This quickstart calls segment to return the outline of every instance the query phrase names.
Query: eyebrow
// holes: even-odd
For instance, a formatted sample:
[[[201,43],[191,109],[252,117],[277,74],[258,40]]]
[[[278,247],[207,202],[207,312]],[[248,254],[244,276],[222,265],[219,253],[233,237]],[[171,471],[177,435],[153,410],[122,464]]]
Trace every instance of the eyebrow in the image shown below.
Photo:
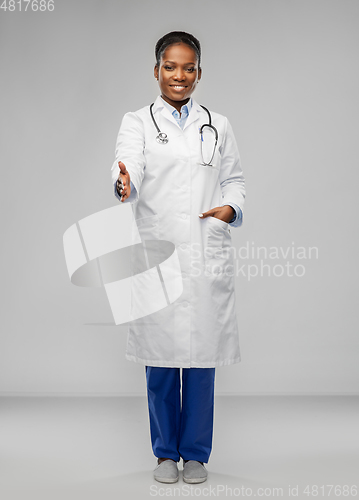
[[[164,61],[162,62],[164,63],[168,63],[177,64],[173,61],[168,60]],[[195,65],[197,63],[193,62],[189,62],[184,64],[185,65],[191,64]]]

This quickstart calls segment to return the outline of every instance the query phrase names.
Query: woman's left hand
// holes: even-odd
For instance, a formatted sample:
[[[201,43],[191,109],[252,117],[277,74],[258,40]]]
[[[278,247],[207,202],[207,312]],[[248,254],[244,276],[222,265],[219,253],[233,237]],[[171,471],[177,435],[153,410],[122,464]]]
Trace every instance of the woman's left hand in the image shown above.
[[[227,223],[231,221],[235,215],[235,211],[232,207],[228,205],[224,205],[224,206],[214,208],[202,213],[200,218],[204,218],[210,216],[217,218]]]

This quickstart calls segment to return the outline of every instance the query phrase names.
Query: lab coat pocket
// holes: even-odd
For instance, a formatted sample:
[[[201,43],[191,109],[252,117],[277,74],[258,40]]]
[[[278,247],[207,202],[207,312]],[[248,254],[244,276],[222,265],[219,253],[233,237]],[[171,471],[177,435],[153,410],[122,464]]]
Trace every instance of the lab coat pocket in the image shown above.
[[[223,276],[224,274],[228,275],[228,269],[232,264],[231,241],[231,237],[228,223],[210,215],[207,219],[207,233],[205,251],[205,259],[206,269],[209,274],[213,276]]]

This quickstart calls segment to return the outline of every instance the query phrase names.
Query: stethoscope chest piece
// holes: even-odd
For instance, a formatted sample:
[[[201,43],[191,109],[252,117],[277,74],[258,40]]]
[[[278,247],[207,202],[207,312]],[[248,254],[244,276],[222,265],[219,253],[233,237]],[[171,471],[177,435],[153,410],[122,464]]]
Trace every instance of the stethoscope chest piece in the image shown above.
[[[162,132],[159,132],[158,137],[157,135],[156,139],[159,144],[167,144],[168,142],[167,134]]]

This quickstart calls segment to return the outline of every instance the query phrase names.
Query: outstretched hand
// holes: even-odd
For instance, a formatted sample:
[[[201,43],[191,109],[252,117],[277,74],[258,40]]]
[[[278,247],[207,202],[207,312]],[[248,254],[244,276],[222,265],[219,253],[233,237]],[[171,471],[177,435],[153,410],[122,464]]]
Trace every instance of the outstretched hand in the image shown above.
[[[116,183],[116,188],[119,195],[121,195],[121,202],[125,201],[130,195],[131,193],[130,179],[130,175],[126,168],[126,167],[123,162],[119,161],[118,165],[120,169],[120,173]]]
[[[235,214],[235,213],[234,209],[230,206],[229,205],[225,205],[220,207],[216,207],[200,214],[200,218],[204,218],[210,216],[217,218],[225,222],[230,222],[233,218]]]

